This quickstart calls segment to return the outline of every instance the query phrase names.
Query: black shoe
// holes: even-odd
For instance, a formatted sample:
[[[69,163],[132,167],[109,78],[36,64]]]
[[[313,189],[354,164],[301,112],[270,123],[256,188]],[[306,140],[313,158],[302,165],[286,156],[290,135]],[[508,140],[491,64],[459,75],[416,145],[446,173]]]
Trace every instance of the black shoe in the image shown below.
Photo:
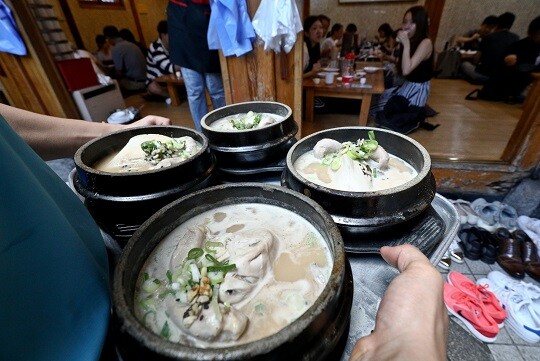
[[[479,232],[478,231],[479,229],[475,227],[472,227],[461,230],[458,235],[461,241],[458,243],[462,249],[464,254],[467,259],[474,260],[479,260],[482,254],[482,240]]]
[[[483,229],[478,229],[481,235],[482,241],[482,248],[481,261],[488,264],[493,264],[495,263],[498,251],[498,242],[497,238],[488,231]]]

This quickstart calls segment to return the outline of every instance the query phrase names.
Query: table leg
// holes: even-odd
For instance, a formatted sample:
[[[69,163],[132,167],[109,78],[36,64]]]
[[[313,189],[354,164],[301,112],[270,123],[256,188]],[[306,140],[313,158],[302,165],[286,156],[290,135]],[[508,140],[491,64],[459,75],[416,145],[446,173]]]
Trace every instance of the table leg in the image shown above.
[[[363,94],[362,97],[361,107],[359,117],[359,125],[361,126],[365,126],[367,125],[370,107],[371,106],[372,94]]]
[[[305,90],[306,98],[305,96],[306,102],[305,111],[305,115],[304,119],[308,122],[312,122],[313,121],[314,111],[314,97],[315,91],[311,88],[306,88]]]
[[[181,103],[179,95],[177,84],[167,83],[167,88],[171,101],[171,105],[175,106],[179,106]]]

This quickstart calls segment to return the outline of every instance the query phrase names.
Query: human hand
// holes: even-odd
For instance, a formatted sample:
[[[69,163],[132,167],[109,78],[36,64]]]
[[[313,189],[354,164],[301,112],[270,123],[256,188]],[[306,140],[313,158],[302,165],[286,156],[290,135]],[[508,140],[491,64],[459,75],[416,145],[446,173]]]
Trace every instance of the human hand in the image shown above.
[[[509,55],[504,58],[504,62],[506,66],[514,66],[517,62],[517,56],[515,55]]]
[[[399,30],[396,36],[396,40],[401,43],[404,44],[409,44],[409,40],[408,31],[404,30]]]
[[[476,40],[476,39],[480,38],[480,34],[478,33],[476,33],[472,35],[472,40]]]
[[[160,125],[164,126],[171,125],[171,122],[169,118],[153,115],[149,115],[137,121],[130,124],[126,125],[126,127],[138,127],[145,126]]]
[[[312,70],[314,73],[315,74],[321,70],[321,64],[318,62],[317,62],[313,64],[313,66]]]
[[[404,245],[395,247],[381,247],[381,254],[387,263],[398,268],[400,274],[391,282],[382,299],[377,313],[375,329],[371,334],[358,340],[351,354],[349,361],[388,360],[416,360],[429,358],[431,360],[446,360],[446,350],[448,326],[448,316],[443,301],[443,282],[440,274],[423,254],[416,248],[410,245]]]

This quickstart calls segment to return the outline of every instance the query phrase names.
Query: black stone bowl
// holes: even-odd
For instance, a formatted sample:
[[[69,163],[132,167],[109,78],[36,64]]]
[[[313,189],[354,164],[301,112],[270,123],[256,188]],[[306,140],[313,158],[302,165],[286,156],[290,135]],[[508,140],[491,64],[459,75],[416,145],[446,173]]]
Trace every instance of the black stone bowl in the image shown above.
[[[404,222],[420,214],[430,206],[436,192],[436,186],[434,177],[431,171],[431,160],[427,151],[422,145],[411,138],[396,132],[379,128],[361,127],[343,127],[320,131],[300,140],[289,150],[286,161],[287,165],[282,178],[282,185],[299,192],[311,198],[321,205],[332,217],[339,227],[362,227],[365,232]],[[294,168],[294,162],[303,154],[311,150],[320,139],[328,138],[341,142],[354,141],[361,138],[368,139],[368,132],[371,130],[375,132],[376,139],[385,150],[401,158],[412,166],[419,173],[416,177],[400,186],[383,190],[367,192],[350,192],[337,190],[321,186],[311,182],[300,175]]]
[[[201,121],[202,131],[209,139],[210,147],[216,156],[219,166],[239,168],[246,166],[261,165],[270,163],[283,158],[287,152],[290,145],[290,141],[298,131],[298,126],[293,117],[291,108],[285,104],[267,101],[252,101],[229,105],[215,110],[205,115]],[[238,131],[220,131],[211,127],[212,123],[225,117],[236,114],[250,112],[275,114],[285,118],[280,122],[258,129]]]
[[[115,270],[113,287],[114,325],[117,348],[123,360],[127,361],[138,360],[268,360],[281,358],[285,360],[322,360],[330,358],[333,351],[346,334],[350,321],[350,312],[352,304],[352,276],[348,262],[345,256],[343,240],[332,218],[316,203],[300,194],[282,187],[253,183],[238,183],[213,187],[193,193],[174,202],[163,208],[144,223],[129,241],[122,254]],[[145,327],[134,315],[134,297],[136,282],[141,269],[153,250],[167,234],[184,222],[203,212],[217,207],[240,203],[260,203],[274,205],[291,211],[303,217],[321,233],[329,248],[333,259],[333,267],[329,281],[316,301],[303,315],[275,334],[257,341],[237,346],[205,349],[187,346],[167,341]]]
[[[195,179],[205,176],[215,164],[215,160],[210,150],[207,138],[202,134],[191,129],[177,126],[149,126],[128,129],[113,133],[91,141],[79,148],[74,157],[80,187],[85,190],[101,194],[123,196],[140,196],[169,190],[191,182]],[[94,164],[102,158],[122,149],[132,137],[141,134],[159,134],[171,137],[189,136],[202,144],[201,150],[192,157],[183,162],[164,168],[142,172],[120,173],[103,172],[93,168]]]
[[[85,205],[98,225],[123,246],[142,223],[164,206],[181,197],[214,184],[216,180],[214,173],[216,161],[208,146],[208,140],[204,135],[188,128],[173,126],[152,126],[128,129],[116,132],[89,142],[80,148],[75,154],[76,174],[73,180],[74,189],[84,198]],[[167,167],[150,171],[127,173],[119,173],[103,172],[95,169],[91,166],[106,156],[123,148],[132,136],[151,133],[173,137],[190,136],[203,145],[201,150],[192,157],[183,162]]]

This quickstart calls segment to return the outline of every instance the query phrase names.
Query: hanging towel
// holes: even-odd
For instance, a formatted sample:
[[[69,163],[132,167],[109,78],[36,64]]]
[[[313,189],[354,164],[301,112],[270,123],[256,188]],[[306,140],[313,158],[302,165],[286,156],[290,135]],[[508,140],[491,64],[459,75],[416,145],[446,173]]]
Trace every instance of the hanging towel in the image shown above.
[[[10,9],[4,2],[3,0],[0,0],[0,52],[7,52],[13,54],[22,56],[27,54],[27,50],[25,45],[18,31],[17,26],[14,19]]]
[[[296,37],[298,32],[302,31],[302,25],[295,0],[262,0],[256,13],[253,19],[253,26],[257,35],[261,38],[264,43],[264,50],[272,50],[278,54],[282,49],[288,54],[296,42]]]
[[[209,49],[222,49],[224,55],[229,56],[233,55],[240,56],[252,50],[252,42],[255,38],[255,33],[248,14],[246,0],[211,0],[210,4],[211,8],[211,12],[208,32],[207,36]]]

